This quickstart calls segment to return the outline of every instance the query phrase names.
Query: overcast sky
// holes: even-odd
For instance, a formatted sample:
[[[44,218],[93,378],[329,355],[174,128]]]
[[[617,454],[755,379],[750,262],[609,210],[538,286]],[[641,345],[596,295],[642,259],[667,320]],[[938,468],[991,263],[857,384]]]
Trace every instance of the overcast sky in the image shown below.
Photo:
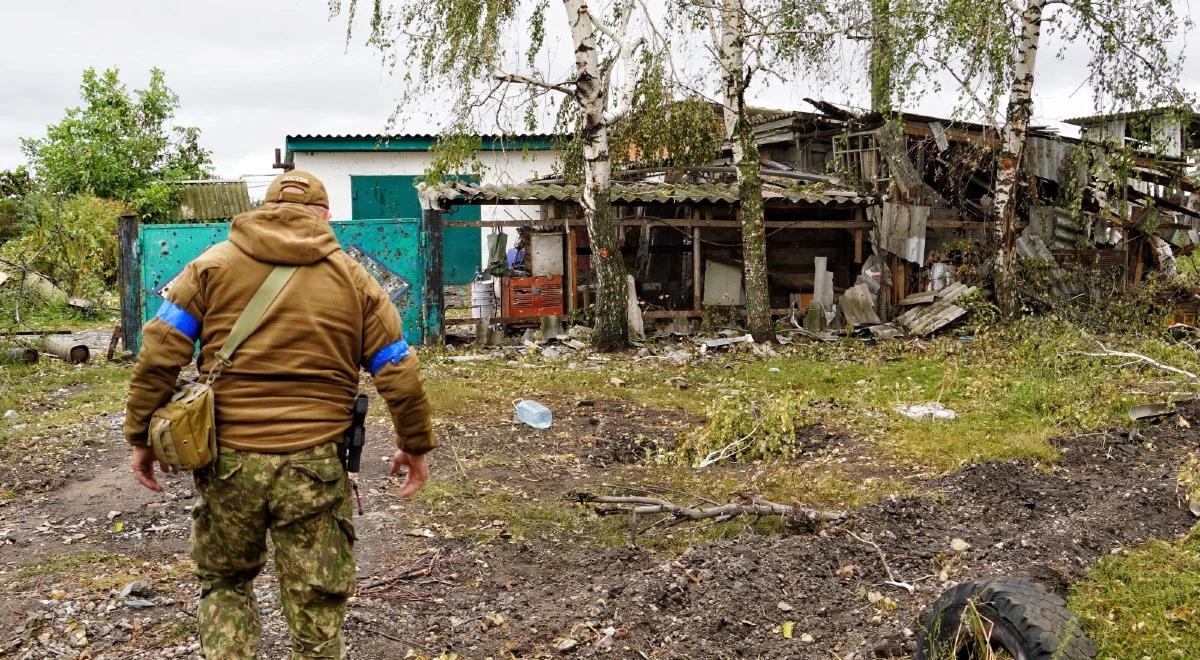
[[[327,18],[327,0],[213,0],[185,2],[170,0],[41,0],[37,2],[5,2],[0,14],[0,40],[5,54],[0,59],[0,170],[23,163],[18,139],[44,135],[46,125],[58,121],[66,108],[77,105],[81,71],[87,67],[118,67],[131,89],[143,86],[153,65],[165,70],[168,85],[182,97],[178,123],[200,127],[202,144],[212,151],[218,175],[225,178],[272,173],[273,149],[284,145],[285,134],[375,133],[382,131],[399,93],[400,83],[385,72],[375,54],[358,44],[345,48],[343,20]],[[1035,122],[1044,123],[1093,112],[1090,90],[1079,82],[1086,77],[1084,54],[1070,50],[1062,62],[1043,50],[1036,87]],[[807,110],[802,97],[815,95],[832,102],[862,104],[865,96],[861,85],[787,85],[761,82],[752,92],[755,105]],[[411,112],[399,131],[416,133],[436,130],[440,118],[436,99]],[[1188,89],[1200,92],[1200,51],[1194,38],[1186,45]],[[934,114],[949,114],[953,100],[940,96],[926,99],[917,110]],[[569,55],[569,47],[552,47],[549,58]],[[551,3],[551,20],[561,20],[559,3]],[[1176,4],[1185,15],[1193,10],[1185,0]]]

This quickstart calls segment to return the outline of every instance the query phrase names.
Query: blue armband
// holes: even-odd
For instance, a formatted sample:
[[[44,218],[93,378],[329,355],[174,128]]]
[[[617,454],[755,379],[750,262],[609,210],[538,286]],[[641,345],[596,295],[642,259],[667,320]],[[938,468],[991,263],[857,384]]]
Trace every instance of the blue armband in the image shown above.
[[[409,347],[405,339],[401,339],[380,349],[371,359],[368,366],[369,372],[374,376],[388,364],[397,364],[408,356],[409,352]]]
[[[200,336],[201,322],[185,309],[165,299],[154,317],[161,320],[194,342]]]

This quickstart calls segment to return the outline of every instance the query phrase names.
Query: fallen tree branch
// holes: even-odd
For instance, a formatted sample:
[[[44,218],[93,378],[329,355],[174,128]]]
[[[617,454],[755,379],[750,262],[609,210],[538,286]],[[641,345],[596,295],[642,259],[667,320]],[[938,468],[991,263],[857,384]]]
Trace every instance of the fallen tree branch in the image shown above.
[[[708,454],[697,464],[697,468],[705,468],[737,455],[743,449],[743,443],[749,440],[761,427],[763,421],[759,420],[751,431],[746,435],[718,450],[714,450]]]
[[[1167,372],[1183,376],[1193,382],[1200,381],[1200,376],[1182,369],[1168,365],[1141,354],[1129,352],[1117,351],[1108,348],[1098,341],[1097,344],[1102,352],[1095,353],[1083,352],[1073,352],[1077,354],[1092,357],[1119,357],[1131,360],[1128,364],[1143,363]]]
[[[884,581],[884,584],[904,589],[910,593],[915,592],[915,587],[913,584],[897,580],[887,561],[886,556],[878,544],[870,540],[862,538],[849,530],[843,528],[843,531],[858,542],[868,545],[875,549],[880,559],[882,565],[888,576],[888,580]]]
[[[779,504],[769,501],[752,498],[746,503],[733,503],[700,508],[681,506],[660,498],[632,496],[606,496],[580,492],[571,496],[581,504],[602,504],[615,505],[618,509],[597,511],[602,514],[611,513],[626,513],[632,516],[658,514],[667,514],[679,520],[697,521],[711,519],[723,521],[740,516],[778,516],[796,524],[836,521],[845,518],[846,513]]]

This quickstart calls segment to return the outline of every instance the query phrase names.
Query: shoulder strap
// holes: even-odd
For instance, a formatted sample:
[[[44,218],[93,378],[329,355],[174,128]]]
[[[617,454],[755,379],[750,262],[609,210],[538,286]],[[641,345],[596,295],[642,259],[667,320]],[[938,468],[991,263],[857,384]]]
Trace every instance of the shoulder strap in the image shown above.
[[[293,265],[289,266],[277,265],[259,287],[235,322],[228,337],[222,347],[215,355],[220,363],[227,365],[240,344],[255,331],[264,314],[299,267]]]

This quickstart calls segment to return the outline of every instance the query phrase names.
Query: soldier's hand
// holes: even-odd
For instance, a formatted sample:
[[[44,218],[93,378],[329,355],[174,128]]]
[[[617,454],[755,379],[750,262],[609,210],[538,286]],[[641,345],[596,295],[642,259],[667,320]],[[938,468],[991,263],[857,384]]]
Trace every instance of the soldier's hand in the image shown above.
[[[407,467],[407,474],[399,492],[399,497],[406,498],[418,492],[424,485],[428,479],[428,468],[425,455],[413,455],[399,449],[394,455],[389,475],[396,475],[402,467]]]
[[[138,482],[147,489],[157,492],[162,492],[163,488],[156,479],[154,472],[155,457],[152,449],[148,446],[134,446],[131,462],[131,468]],[[163,473],[170,472],[170,467],[161,462],[159,466]]]

